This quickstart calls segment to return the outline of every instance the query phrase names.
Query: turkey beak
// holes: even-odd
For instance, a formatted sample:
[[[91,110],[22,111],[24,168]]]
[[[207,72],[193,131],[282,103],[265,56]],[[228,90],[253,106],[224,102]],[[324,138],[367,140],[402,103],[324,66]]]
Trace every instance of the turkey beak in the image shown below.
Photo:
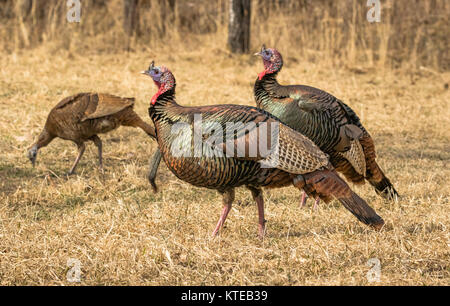
[[[254,56],[262,56],[262,54],[258,52],[259,53],[255,53]]]
[[[144,75],[150,76],[150,71],[148,70],[143,71],[139,72]]]

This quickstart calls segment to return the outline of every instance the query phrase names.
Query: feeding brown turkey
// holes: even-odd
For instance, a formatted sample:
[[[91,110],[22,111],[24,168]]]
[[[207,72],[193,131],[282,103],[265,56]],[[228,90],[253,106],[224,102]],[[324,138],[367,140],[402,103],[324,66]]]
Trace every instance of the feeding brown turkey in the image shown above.
[[[276,117],[264,111],[251,106],[231,105],[219,105],[195,107],[185,107],[178,104],[175,99],[175,77],[166,67],[156,67],[153,62],[147,71],[142,72],[151,77],[159,89],[150,101],[149,114],[155,126],[158,144],[163,159],[169,169],[180,179],[193,185],[218,190],[223,196],[223,212],[212,235],[216,235],[224,223],[230,210],[234,199],[236,187],[245,186],[250,190],[258,208],[259,222],[259,235],[264,236],[265,226],[262,187],[270,188],[292,186],[303,189],[310,195],[328,201],[334,196],[361,221],[377,229],[381,228],[384,222],[367,203],[351,190],[347,184],[339,177],[329,162],[328,157],[311,140],[280,122]],[[266,152],[261,151],[261,142],[271,149]]]
[[[80,93],[75,95],[68,97],[59,102],[50,112],[44,127],[36,143],[32,145],[28,152],[28,156],[34,167],[39,149],[48,145],[56,137],[73,141],[78,147],[78,155],[72,167],[69,172],[69,175],[73,174],[85,150],[85,142],[89,140],[94,142],[98,149],[100,169],[103,169],[102,154],[102,143],[97,134],[109,132],[121,126],[139,127],[147,133],[150,137],[155,138],[155,131],[153,127],[142,120],[133,110],[134,104],[134,98],[124,98],[108,94],[94,93]]]
[[[259,74],[254,86],[254,91],[257,107],[263,109],[279,118],[284,123],[309,138],[324,152],[330,156],[330,161],[336,170],[342,173],[350,181],[357,184],[364,184],[366,179],[374,188],[376,192],[386,198],[395,199],[398,194],[391,182],[385,175],[377,163],[374,142],[356,114],[350,107],[340,100],[328,93],[319,89],[303,85],[294,85],[282,86],[277,81],[277,76],[283,66],[283,60],[281,54],[275,49],[267,48],[263,45],[261,52],[254,54],[263,58],[264,70]],[[305,197],[303,197],[301,206],[305,204]]]

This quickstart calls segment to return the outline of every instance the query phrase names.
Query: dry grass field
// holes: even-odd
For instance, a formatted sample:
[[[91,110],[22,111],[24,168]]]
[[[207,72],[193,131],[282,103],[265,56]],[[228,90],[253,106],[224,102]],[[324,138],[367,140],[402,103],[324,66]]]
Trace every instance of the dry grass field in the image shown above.
[[[381,232],[374,232],[360,223],[337,202],[322,204],[317,211],[299,208],[300,193],[294,187],[265,191],[268,226],[266,239],[262,241],[257,238],[257,211],[249,192],[243,188],[238,190],[236,200],[225,229],[217,239],[211,239],[210,234],[220,214],[222,198],[214,191],[193,187],[177,179],[162,165],[158,179],[160,193],[153,194],[146,179],[149,158],[156,145],[141,130],[122,128],[103,136],[106,172],[103,176],[97,169],[95,145],[90,144],[75,177],[65,175],[76,155],[76,145],[57,139],[39,153],[36,169],[32,168],[25,151],[40,131],[51,107],[64,97],[80,91],[99,91],[137,98],[136,111],[147,120],[148,101],[156,90],[151,81],[138,73],[153,59],[171,68],[177,78],[178,102],[184,105],[229,103],[253,105],[252,85],[262,65],[256,57],[230,55],[224,49],[205,46],[197,49],[173,52],[163,49],[126,54],[78,55],[65,52],[50,54],[43,48],[2,55],[0,59],[0,103],[2,110],[0,128],[0,285],[67,285],[68,259],[75,259],[81,262],[81,285],[415,285],[450,285],[450,209],[450,153],[449,106],[448,73],[437,73],[426,70],[355,70],[308,63],[294,56],[286,59],[286,65],[280,76],[281,83],[303,83],[325,89],[346,101],[358,113],[376,141],[380,163],[402,196],[397,203],[381,200],[368,185],[354,188],[388,223]],[[370,258],[379,258],[381,265],[380,283],[369,283],[367,277],[370,267],[367,263]]]
[[[367,185],[353,187],[387,222],[382,231],[376,232],[363,225],[335,200],[313,211],[311,199],[307,208],[299,208],[301,194],[294,188],[264,190],[268,234],[262,242],[257,236],[257,210],[250,193],[244,188],[237,189],[236,200],[222,232],[215,240],[210,237],[222,209],[222,197],[215,191],[193,187],[179,180],[162,163],[157,179],[161,191],[154,195],[146,178],[149,159],[157,145],[140,130],[124,127],[101,137],[104,145],[104,175],[97,169],[97,148],[90,142],[75,176],[65,176],[78,152],[73,143],[57,139],[40,152],[34,169],[25,154],[42,129],[50,109],[64,97],[80,92],[95,91],[136,98],[136,111],[148,122],[147,108],[156,88],[149,78],[139,74],[154,59],[157,65],[168,65],[177,79],[177,101],[183,105],[233,104],[254,105],[253,84],[262,67],[260,59],[247,55],[231,55],[226,48],[228,0],[139,0],[138,28],[130,38],[123,29],[122,0],[83,0],[81,24],[67,24],[64,0],[0,0],[0,274],[0,285],[450,285],[450,76],[449,39],[450,5],[447,0],[426,1],[382,0],[382,22],[373,24],[367,22],[365,0],[275,1],[252,0],[251,41],[252,51],[257,52],[262,42],[280,49],[286,63],[278,79],[283,84],[305,84],[326,90],[343,100],[355,110],[375,140],[379,163],[402,196],[397,202],[384,201]],[[66,278],[73,270],[72,258],[81,264],[81,281],[73,283]],[[372,264],[374,259],[380,262],[380,282],[371,282]],[[173,12],[168,9],[170,3],[177,3]]]

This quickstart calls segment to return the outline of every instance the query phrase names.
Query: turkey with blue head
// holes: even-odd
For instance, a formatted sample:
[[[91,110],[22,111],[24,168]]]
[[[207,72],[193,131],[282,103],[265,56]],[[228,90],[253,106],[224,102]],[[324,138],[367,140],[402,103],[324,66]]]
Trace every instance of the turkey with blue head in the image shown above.
[[[362,124],[355,112],[346,104],[329,93],[316,88],[304,85],[280,85],[277,80],[277,76],[283,67],[283,57],[276,49],[267,48],[263,45],[260,52],[254,54],[261,57],[265,69],[259,74],[254,86],[254,94],[257,106],[279,118],[284,123],[312,140],[319,148],[330,156],[330,160],[335,169],[340,172],[350,181],[356,184],[363,184],[366,180],[374,187],[376,192],[387,199],[396,199],[398,194],[393,185],[380,168],[376,161],[374,141]],[[305,197],[303,197],[302,204],[303,206]]]
[[[175,98],[176,81],[170,70],[163,66],[157,67],[153,62],[143,74],[151,77],[158,89],[157,93],[152,97],[149,109],[149,115],[154,124],[160,153],[169,170],[178,178],[195,186],[214,189],[223,195],[223,212],[212,235],[216,235],[224,223],[234,200],[236,187],[245,186],[250,190],[258,208],[259,222],[259,236],[263,236],[265,231],[264,208],[262,187],[271,188],[293,186],[304,190],[310,195],[328,201],[335,197],[362,222],[376,229],[380,229],[384,223],[383,219],[340,178],[329,161],[328,156],[306,137],[280,122],[276,117],[255,107],[230,104],[192,107],[185,107],[178,104]]]

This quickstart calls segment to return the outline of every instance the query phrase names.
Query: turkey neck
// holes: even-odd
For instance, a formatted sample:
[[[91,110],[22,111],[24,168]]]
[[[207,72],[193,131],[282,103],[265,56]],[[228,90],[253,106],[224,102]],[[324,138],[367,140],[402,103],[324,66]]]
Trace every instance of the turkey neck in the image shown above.
[[[255,96],[258,107],[264,109],[271,111],[274,106],[271,100],[273,97],[277,96],[277,92],[281,86],[276,79],[278,73],[269,74],[265,75],[261,80],[257,79],[255,84],[254,91]]]
[[[327,131],[325,126],[321,123],[328,121],[323,113],[317,112],[306,112],[300,110],[295,99],[298,99],[301,95],[298,90],[298,86],[286,86],[280,85],[276,79],[278,72],[270,74],[266,74],[261,80],[257,79],[255,83],[254,91],[257,107],[262,109],[272,114],[285,124],[298,131],[312,140],[324,151],[328,153],[335,144],[325,137]]]
[[[289,102],[290,102],[290,93],[289,86],[284,86],[280,85],[276,79],[278,72],[270,74],[266,74],[261,80],[257,79],[256,84],[255,82],[254,92],[258,108],[263,109],[274,115],[283,121],[284,118],[289,111],[291,106]]]
[[[170,123],[177,121],[177,118],[173,118],[177,113],[180,114],[184,108],[184,107],[178,104],[175,99],[175,87],[165,92],[158,97],[155,104],[150,106],[149,110],[148,108],[150,118],[154,121],[155,126],[159,123],[165,122]]]
[[[255,82],[254,91],[257,107],[262,109],[270,113],[292,128],[304,132],[298,123],[302,121],[302,125],[312,125],[314,128],[316,124],[309,114],[305,112],[299,112],[295,104],[292,100],[291,86],[286,86],[280,85],[276,79],[278,72],[265,75],[262,79]]]

